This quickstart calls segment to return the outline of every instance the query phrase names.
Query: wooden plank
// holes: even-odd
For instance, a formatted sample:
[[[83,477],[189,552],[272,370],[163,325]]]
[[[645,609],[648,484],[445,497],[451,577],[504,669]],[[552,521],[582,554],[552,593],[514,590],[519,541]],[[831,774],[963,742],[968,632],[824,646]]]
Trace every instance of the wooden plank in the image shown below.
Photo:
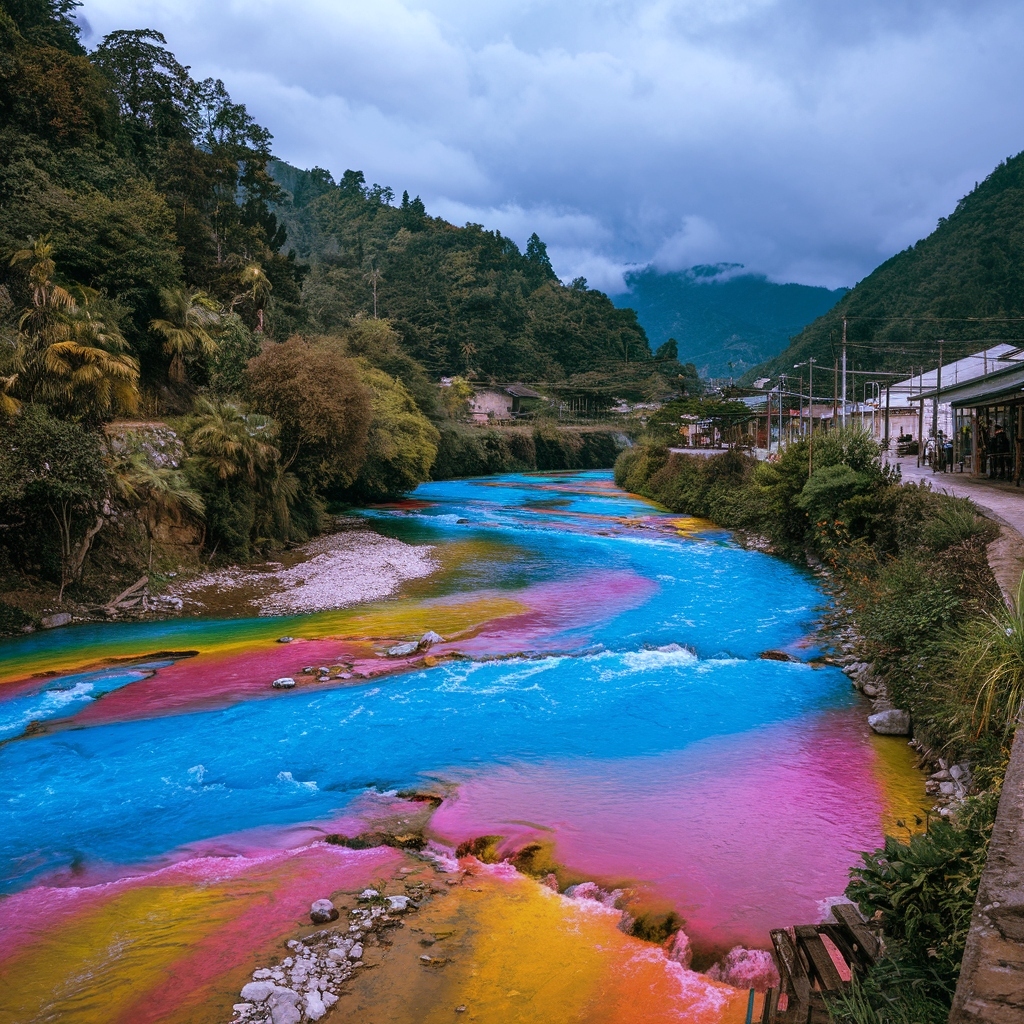
[[[801,1019],[798,1012],[794,1012],[798,1008],[802,1009],[804,1019],[809,1005],[810,981],[798,952],[786,930],[779,929],[769,932],[776,952],[777,960],[784,973],[783,981],[790,995],[790,1006],[787,1013],[792,1015],[787,1019],[794,1020]]]
[[[842,991],[845,986],[830,956],[821,941],[816,926],[798,926],[795,930],[798,946],[802,946],[810,958],[814,973],[822,989],[826,991],[835,992]]]
[[[879,953],[879,946],[877,938],[865,924],[857,911],[851,904],[837,904],[832,907],[833,914],[837,919],[841,927],[850,933],[851,941],[855,942],[870,966],[877,961]]]
[[[761,1018],[761,1024],[776,1024],[777,1018],[777,1006],[779,991],[773,988],[765,992]]]
[[[861,954],[859,944],[852,941],[852,936],[845,930],[838,925],[828,924],[818,925],[820,932],[827,935],[831,939],[852,969],[866,967],[868,963],[867,958]]]

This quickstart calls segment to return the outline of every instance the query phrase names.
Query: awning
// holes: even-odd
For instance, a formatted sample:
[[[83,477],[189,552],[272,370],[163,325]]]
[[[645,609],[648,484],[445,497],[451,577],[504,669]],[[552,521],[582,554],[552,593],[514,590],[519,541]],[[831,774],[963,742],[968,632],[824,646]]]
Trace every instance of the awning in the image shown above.
[[[987,406],[1024,398],[1024,366],[1014,366],[955,385],[934,390],[915,396],[914,401],[933,401],[937,398],[944,403],[948,403],[957,408]]]

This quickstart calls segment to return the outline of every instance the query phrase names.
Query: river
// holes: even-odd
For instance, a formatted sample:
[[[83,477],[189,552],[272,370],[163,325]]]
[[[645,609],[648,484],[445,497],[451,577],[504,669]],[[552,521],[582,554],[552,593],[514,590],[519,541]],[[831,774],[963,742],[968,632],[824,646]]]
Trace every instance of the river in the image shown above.
[[[617,902],[570,900],[507,867],[467,862],[477,883],[441,888],[423,915],[447,913],[448,966],[419,981],[415,966],[397,968],[402,943],[353,980],[328,1020],[449,1020],[456,1000],[475,1021],[632,1020],[642,1002],[649,1020],[742,1021],[746,996],[667,959],[661,949],[617,930],[622,911],[653,922],[676,913],[702,971],[734,946],[768,948],[768,929],[819,920],[821,899],[842,894],[850,866],[919,808],[925,796],[905,742],[871,735],[861,699],[838,670],[822,663],[810,637],[822,597],[812,576],[778,559],[747,550],[706,522],[668,514],[616,489],[607,473],[499,477],[422,485],[409,500],[365,512],[377,532],[432,549],[439,568],[389,601],[300,617],[85,625],[0,642],[0,803],[1,1022],[226,1021],[252,971],[282,955],[314,899],[382,881],[453,873],[456,846],[487,835],[499,861],[526,848],[559,879],[624,890]],[[326,835],[354,836],[385,822],[417,822],[432,844],[420,856],[385,846],[359,850],[322,842]],[[389,646],[431,630],[443,636],[429,659],[383,657]],[[299,681],[294,691],[273,691],[270,680],[289,674]],[[347,677],[317,682],[321,664]]]

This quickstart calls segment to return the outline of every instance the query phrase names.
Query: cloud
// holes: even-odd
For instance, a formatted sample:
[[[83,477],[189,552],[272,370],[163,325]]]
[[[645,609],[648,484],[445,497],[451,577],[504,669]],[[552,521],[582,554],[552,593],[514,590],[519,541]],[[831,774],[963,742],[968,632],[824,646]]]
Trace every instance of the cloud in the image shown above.
[[[1012,0],[867,0],[845,5],[812,0],[457,0],[221,0],[86,0],[83,12],[97,38],[112,28],[150,26],[164,31],[173,50],[201,76],[217,75],[275,135],[277,154],[301,166],[358,167],[372,180],[422,196],[430,211],[500,229],[522,244],[534,229],[546,239],[560,276],[584,275],[612,287],[626,267],[650,263],[671,270],[696,262],[733,261],[778,279],[830,285],[851,284],[893,253],[926,234],[966,191],[1024,142],[1024,110],[1017,101],[1024,85],[1024,7]]]

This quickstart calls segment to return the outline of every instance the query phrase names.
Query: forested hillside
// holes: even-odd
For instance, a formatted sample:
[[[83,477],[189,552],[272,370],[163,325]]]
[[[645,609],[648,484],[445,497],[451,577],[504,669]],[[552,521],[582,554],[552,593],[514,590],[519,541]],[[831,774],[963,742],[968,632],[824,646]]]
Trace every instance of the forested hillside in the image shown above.
[[[671,359],[654,360],[634,315],[578,281],[566,288],[555,278],[542,241],[534,235],[525,253],[499,234],[430,218],[419,199],[395,201],[392,192],[348,170],[337,184],[324,171],[301,172],[271,160],[272,135],[214,79],[199,81],[176,59],[160,33],[146,29],[114,31],[87,53],[73,17],[77,0],[0,0],[0,511],[0,591],[23,587],[22,573],[81,588],[92,550],[107,547],[106,586],[144,551],[152,567],[154,539],[160,532],[195,536],[212,557],[242,558],[319,531],[328,500],[367,501],[404,493],[428,478],[436,461],[445,475],[502,468],[564,468],[609,463],[615,451],[541,425],[511,447],[497,438],[463,435],[466,383],[442,393],[439,375],[531,379],[614,392],[666,393],[685,388],[685,369]]]
[[[1024,339],[1024,323],[1002,319],[1024,316],[1024,153],[1006,160],[956,206],[928,237],[886,261],[848,293],[834,308],[803,330],[783,353],[746,374],[748,380],[787,371],[796,363],[813,356],[830,367],[839,351],[843,317],[848,317],[848,359],[863,369],[908,370],[937,364],[939,338],[944,340],[944,359],[951,360],[1000,340]]]
[[[288,194],[276,208],[301,261],[310,266],[303,294],[308,327],[328,332],[360,312],[389,319],[401,336],[404,348],[434,374],[474,373],[506,379],[559,380],[576,373],[602,368],[615,370],[652,359],[646,337],[632,309],[616,309],[603,293],[589,289],[582,277],[565,288],[554,273],[543,242],[534,233],[523,254],[513,240],[475,224],[459,227],[428,215],[421,200],[404,194],[397,203],[391,188],[366,184],[362,172],[347,170],[336,185],[326,170],[302,171],[277,161],[270,170]]]
[[[681,361],[693,363],[702,377],[738,377],[757,364],[778,354],[795,334],[834,305],[846,291],[794,284],[775,284],[762,275],[743,272],[740,265],[722,264],[694,267],[680,273],[660,273],[651,268],[626,274],[627,293],[613,297],[617,305],[634,308],[654,347],[675,338]]]

